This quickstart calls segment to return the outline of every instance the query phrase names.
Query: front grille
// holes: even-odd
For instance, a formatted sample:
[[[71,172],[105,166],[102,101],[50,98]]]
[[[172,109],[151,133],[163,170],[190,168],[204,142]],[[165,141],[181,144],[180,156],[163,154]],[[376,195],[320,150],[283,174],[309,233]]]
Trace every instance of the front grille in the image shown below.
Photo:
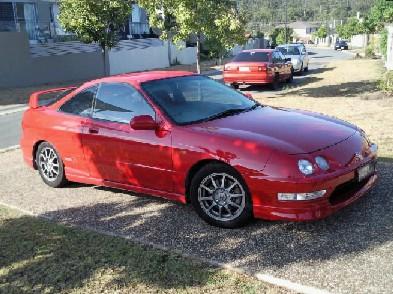
[[[331,195],[329,199],[330,204],[332,205],[336,205],[340,203],[344,202],[349,199],[366,185],[369,179],[370,178],[368,178],[364,180],[360,182],[359,182],[355,179],[337,186],[336,188]]]

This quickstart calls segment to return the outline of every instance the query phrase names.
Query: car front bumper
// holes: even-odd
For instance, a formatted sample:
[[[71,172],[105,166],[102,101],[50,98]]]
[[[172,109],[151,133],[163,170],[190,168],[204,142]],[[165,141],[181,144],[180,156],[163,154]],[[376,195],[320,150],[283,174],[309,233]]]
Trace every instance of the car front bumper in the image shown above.
[[[260,219],[273,220],[302,221],[312,221],[322,219],[351,204],[366,194],[377,182],[378,176],[376,173],[361,183],[354,183],[352,174],[343,176],[334,180],[336,184],[332,186],[332,181],[327,181],[325,184],[321,183],[312,184],[309,190],[318,190],[317,186],[330,186],[327,190],[327,194],[321,199],[306,201],[283,201],[278,205],[254,205],[253,208],[255,217]]]

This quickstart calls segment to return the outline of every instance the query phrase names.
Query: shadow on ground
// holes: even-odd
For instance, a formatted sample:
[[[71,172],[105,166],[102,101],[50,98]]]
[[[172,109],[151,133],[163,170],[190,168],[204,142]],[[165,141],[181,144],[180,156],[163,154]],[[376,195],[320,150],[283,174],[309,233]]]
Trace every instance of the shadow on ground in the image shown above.
[[[150,197],[132,197],[125,203],[106,203],[49,212],[42,216],[52,218],[59,222],[103,230],[138,239],[181,251],[187,253],[217,261],[230,263],[256,271],[271,269],[279,269],[294,263],[305,262],[309,263],[332,259],[364,251],[393,240],[393,183],[391,179],[393,168],[391,163],[384,162],[379,165],[381,177],[379,184],[366,196],[353,205],[322,221],[305,223],[270,222],[258,221],[244,228],[232,230],[227,230],[209,226],[198,218],[190,206],[185,206]],[[134,194],[117,191],[125,196]]]
[[[285,95],[292,95],[310,97],[318,98],[341,97],[355,97],[363,94],[372,92],[377,91],[377,83],[373,81],[362,81],[358,82],[352,82],[344,83],[336,85],[326,85],[318,87],[312,88],[307,88],[295,89],[294,91],[286,92]]]
[[[103,288],[111,291],[121,291],[122,287],[129,289],[126,293],[147,292],[157,292],[176,289],[180,290],[186,287],[197,287],[206,285],[212,279],[221,279],[220,274],[214,269],[206,266],[202,267],[197,263],[163,251],[152,250],[147,247],[136,246],[126,240],[56,225],[30,216],[24,216],[17,218],[8,218],[0,221],[0,293],[58,293],[62,291],[79,291],[83,293],[86,286],[90,293],[100,293]],[[85,208],[79,211],[85,213],[91,209],[98,209],[96,216],[101,224],[104,217],[123,212],[126,207],[114,207],[105,207]],[[134,208],[146,202],[142,199],[136,202]],[[139,217],[135,216],[131,221],[136,222]],[[113,212],[106,210],[114,208]]]

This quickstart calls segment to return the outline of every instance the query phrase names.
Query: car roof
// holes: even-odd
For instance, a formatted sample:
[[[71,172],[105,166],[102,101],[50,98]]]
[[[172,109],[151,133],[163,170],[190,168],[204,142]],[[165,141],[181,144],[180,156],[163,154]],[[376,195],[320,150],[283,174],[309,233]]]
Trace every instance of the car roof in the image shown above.
[[[296,47],[305,46],[301,44],[295,44],[291,43],[293,44],[286,44],[276,46],[281,48],[284,47]]]
[[[249,50],[244,50],[240,52],[261,52],[270,53],[276,50],[272,49],[247,49]]]
[[[163,79],[177,77],[196,75],[192,72],[182,71],[145,71],[147,72],[142,72],[128,73],[111,76],[93,80],[87,83],[90,84],[94,84],[106,82],[125,82],[134,84],[138,84],[150,81]]]

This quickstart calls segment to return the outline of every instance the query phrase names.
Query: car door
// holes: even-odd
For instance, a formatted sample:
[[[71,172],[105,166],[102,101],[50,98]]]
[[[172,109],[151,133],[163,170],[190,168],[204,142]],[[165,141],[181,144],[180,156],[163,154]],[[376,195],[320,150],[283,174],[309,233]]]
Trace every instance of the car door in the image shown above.
[[[86,121],[83,139],[84,151],[89,162],[91,176],[108,181],[152,189],[171,192],[173,189],[171,136],[169,132],[163,135],[154,130],[135,130],[130,127],[130,121],[133,117],[141,115],[148,115],[156,119],[156,115],[152,107],[138,91],[129,84],[121,83],[102,83],[98,89],[91,118]]]
[[[60,106],[58,110],[51,120],[51,126],[49,126],[53,131],[53,143],[58,151],[60,153],[65,166],[66,174],[71,174],[74,176],[85,177],[89,177],[89,168],[83,152],[82,137],[83,130],[86,119],[91,113],[94,99],[97,90],[97,86],[92,86],[80,91]]]

